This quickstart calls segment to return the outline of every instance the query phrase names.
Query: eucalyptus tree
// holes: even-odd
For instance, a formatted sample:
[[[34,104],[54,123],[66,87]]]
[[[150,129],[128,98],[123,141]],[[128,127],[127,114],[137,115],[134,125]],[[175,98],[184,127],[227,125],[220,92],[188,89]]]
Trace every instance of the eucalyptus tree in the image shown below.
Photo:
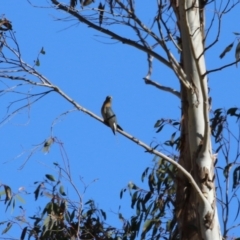
[[[134,217],[128,222],[126,221],[123,230],[119,232],[115,231],[113,236],[128,239],[135,239],[143,223],[141,238],[149,237],[154,238],[199,240],[204,239],[222,239],[217,204],[217,196],[215,182],[215,165],[217,157],[217,153],[213,151],[211,136],[211,132],[216,139],[222,134],[223,114],[220,110],[214,113],[214,118],[210,119],[211,100],[209,96],[208,75],[236,64],[239,59],[239,53],[236,51],[236,58],[230,63],[215,69],[207,70],[205,58],[207,50],[211,49],[217,42],[220,36],[223,15],[229,12],[237,5],[239,1],[209,1],[199,0],[171,1],[157,0],[153,2],[143,3],[132,0],[121,0],[81,1],[73,0],[64,3],[56,0],[51,0],[50,6],[58,11],[63,11],[67,15],[91,28],[108,36],[115,41],[128,45],[147,55],[148,72],[144,78],[145,83],[162,91],[165,91],[178,98],[181,109],[180,122],[170,122],[170,125],[180,125],[180,133],[178,139],[169,143],[177,147],[177,156],[169,156],[157,150],[157,146],[151,147],[122,130],[117,129],[122,135],[138,144],[149,152],[160,158],[153,171],[149,175],[149,168],[144,172],[142,178],[148,177],[149,189],[148,193],[143,193],[139,187],[132,183],[128,187],[134,191],[132,198],[132,206],[136,206],[139,211],[138,215]],[[34,96],[40,98],[53,91],[59,94],[81,111],[106,124],[103,120],[77,103],[49,80],[35,70],[35,66],[31,67],[22,61],[20,54],[4,41],[2,42],[18,59],[18,67],[29,74],[33,74],[37,77],[39,82],[32,81],[24,77],[17,77],[4,73],[0,74],[1,78],[17,79],[29,84],[40,86],[47,86],[50,90]],[[151,79],[153,68],[153,61],[157,61],[174,73],[179,86],[178,90],[168,85],[163,85]],[[166,209],[170,203],[173,216],[163,234],[161,217],[163,217]],[[90,228],[80,236],[83,238],[97,237],[102,226],[97,229]],[[151,23],[144,23],[144,16],[138,13],[141,7],[146,7],[147,11],[155,14],[150,15]],[[115,24],[132,31],[132,38],[127,37]],[[155,126],[160,131],[167,122],[162,119],[156,122]],[[211,9],[212,15],[207,14],[211,22],[206,26],[205,9]],[[221,58],[231,50],[234,42],[224,49],[220,57]],[[114,239],[109,234],[109,228],[101,232],[106,239]],[[237,116],[237,109],[232,108],[225,114]],[[17,63],[1,55],[6,63],[12,65]],[[50,138],[43,147],[48,148],[55,140]],[[216,35],[208,41],[208,35],[215,29]],[[74,229],[78,232],[83,226],[78,223]],[[228,230],[225,225],[222,236],[226,237]],[[90,227],[87,219],[83,228]],[[96,209],[90,201],[91,210]],[[39,188],[36,192],[36,197],[39,193]],[[94,222],[91,218],[91,228]],[[121,197],[125,190],[121,190]],[[45,212],[50,211],[48,206]],[[7,194],[9,189],[5,188]],[[41,53],[45,53],[42,48]]]

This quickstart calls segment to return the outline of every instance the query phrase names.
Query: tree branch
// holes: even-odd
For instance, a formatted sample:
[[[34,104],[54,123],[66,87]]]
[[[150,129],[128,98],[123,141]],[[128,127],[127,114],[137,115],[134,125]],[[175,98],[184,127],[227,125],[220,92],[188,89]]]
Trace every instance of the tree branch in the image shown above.
[[[237,64],[240,60],[239,58],[237,61],[232,62],[232,63],[221,66],[221,67],[206,71],[202,76],[203,77],[204,77],[209,74],[213,72],[219,71],[230,66]]]
[[[98,31],[106,34],[110,36],[114,39],[118,40],[124,44],[126,44],[134,47],[153,56],[165,65],[170,68],[171,68],[171,64],[164,58],[155,52],[150,49],[147,48],[130,39],[124,38],[115,33],[111,31],[101,27],[89,21],[85,18],[79,14],[73,9],[67,7],[55,0],[51,0],[54,5],[61,10],[62,10],[70,14],[75,17],[81,22],[83,22],[90,27]]]
[[[145,77],[146,78],[142,78],[144,79],[146,84],[152,85],[159,89],[164,91],[169,92],[176,96],[180,99],[181,98],[180,93],[180,92],[174,89],[169,87],[163,86],[156,82],[151,80],[150,79]]]
[[[30,80],[26,77],[21,77],[6,75],[3,69],[1,77],[7,78],[14,81],[15,80],[22,81],[30,85],[41,87],[45,87],[49,89],[49,90],[42,93],[32,94],[32,96],[39,97],[33,101],[37,101],[47,94],[54,91],[70,103],[77,109],[87,114],[105,125],[105,123],[102,118],[101,118],[95,114],[88,110],[83,107],[66,94],[56,85],[52,84],[50,80],[49,80],[32,67],[23,61],[20,57],[20,51],[19,49],[15,51],[12,47],[11,49],[6,43],[6,47],[16,56],[17,60],[8,61],[8,59],[4,57],[3,62],[5,59],[5,63],[10,65],[10,70],[12,65],[15,67],[17,65],[22,72],[27,72],[30,76],[32,75],[39,79],[40,83],[35,82],[32,80]],[[118,132],[127,138],[136,143],[140,146],[144,148],[148,152],[154,154],[164,159],[170,163],[174,166],[185,175],[189,182],[193,187],[203,202],[208,203],[206,199],[203,195],[197,184],[194,180],[190,173],[189,173],[178,163],[173,159],[162,153],[149,146],[143,142],[129,134],[121,130],[117,129]],[[169,88],[168,90],[176,95],[176,91]],[[29,105],[29,102],[28,104],[19,108],[15,112]],[[15,73],[15,69],[13,69],[13,73]],[[167,89],[165,86],[165,90]]]
[[[171,62],[172,68],[173,70],[176,75],[176,76],[180,81],[183,85],[184,86],[188,89],[192,89],[192,87],[187,79],[187,77],[185,73],[180,65],[168,48],[166,42],[163,40],[162,47],[168,57],[170,64]],[[159,16],[159,18],[157,22],[159,32],[162,38],[163,39],[163,32],[162,34],[161,26],[159,21],[160,19],[164,27],[168,34],[170,32],[161,16]]]

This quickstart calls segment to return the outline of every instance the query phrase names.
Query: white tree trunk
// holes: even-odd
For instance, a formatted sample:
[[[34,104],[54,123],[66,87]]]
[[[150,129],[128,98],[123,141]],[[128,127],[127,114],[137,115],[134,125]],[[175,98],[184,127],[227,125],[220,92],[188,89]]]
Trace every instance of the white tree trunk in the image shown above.
[[[188,239],[221,240],[221,236],[216,204],[216,197],[214,179],[214,160],[212,156],[209,122],[209,114],[207,77],[203,75],[206,71],[204,55],[204,47],[203,40],[204,36],[202,23],[200,19],[201,11],[199,8],[199,1],[190,0],[180,1],[179,2],[179,26],[181,30],[182,46],[182,65],[188,80],[191,85],[191,89],[182,89],[182,112],[183,116],[182,131],[182,141],[185,141],[181,150],[180,162],[193,176],[207,201],[203,201],[189,185],[182,175],[179,176],[180,178],[177,200],[187,202],[184,204],[179,204],[177,210],[182,233],[181,239]],[[179,197],[182,186],[185,191],[184,197]]]

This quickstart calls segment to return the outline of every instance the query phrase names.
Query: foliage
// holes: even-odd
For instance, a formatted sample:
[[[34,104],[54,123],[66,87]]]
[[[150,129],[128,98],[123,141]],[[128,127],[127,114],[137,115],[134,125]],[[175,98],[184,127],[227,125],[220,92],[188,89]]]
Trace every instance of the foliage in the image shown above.
[[[6,234],[12,227],[18,223],[22,223],[26,227],[22,227],[21,240],[26,236],[41,239],[129,239],[133,240],[139,237],[142,239],[162,239],[177,238],[177,223],[174,214],[177,169],[163,159],[156,157],[153,160],[153,166],[145,169],[142,174],[141,178],[143,182],[147,181],[148,189],[143,189],[131,182],[120,193],[120,198],[122,198],[124,193],[129,192],[131,199],[131,208],[135,209],[137,213],[128,220],[119,212],[118,217],[123,223],[122,229],[118,229],[106,223],[107,218],[106,214],[103,210],[96,207],[94,200],[90,200],[84,203],[75,203],[70,199],[66,193],[61,177],[58,179],[51,174],[45,174],[44,180],[35,182],[36,188],[34,192],[34,197],[37,201],[40,196],[49,199],[43,209],[39,214],[27,218],[23,213],[14,220],[1,222],[5,227],[1,234]],[[229,128],[228,117],[235,119],[240,131],[239,108],[231,108],[226,111],[222,109],[215,110],[211,119],[212,133],[216,143],[216,155],[221,153],[225,156],[226,164],[225,168],[218,166],[216,161],[217,176],[219,184],[221,180],[221,174],[224,173],[226,184],[232,179],[232,193],[229,193],[230,200],[228,203],[224,197],[224,190],[220,188],[221,192],[219,201],[223,214],[225,208],[235,208],[229,204],[234,198],[238,201],[238,208],[235,219],[239,216],[240,202],[238,195],[238,191],[240,184],[239,150],[236,155],[234,161],[230,162],[229,157],[226,152],[228,148],[226,138],[226,133],[230,133],[233,136]],[[6,211],[10,206],[13,210],[16,206],[16,199],[24,204],[24,199],[20,196],[24,191],[14,194],[9,186],[2,185],[3,190],[1,195],[5,195]],[[174,130],[179,124],[174,120],[166,120],[161,119],[154,125],[159,133],[168,123]],[[178,144],[170,144],[176,132],[175,130],[170,136],[170,140],[165,141],[164,145],[177,152]],[[59,172],[64,172],[58,163],[54,163]],[[228,217],[225,212],[223,221],[227,221]],[[229,228],[225,228],[225,237],[229,231]],[[172,156],[177,160],[177,155]],[[235,138],[234,139],[239,142],[239,139]],[[19,207],[23,210],[22,206]]]
[[[48,200],[42,211],[29,217],[29,220],[24,214],[24,210],[21,205],[22,215],[11,221],[5,221],[1,223],[5,227],[1,234],[6,234],[13,225],[26,225],[22,230],[21,239],[24,239],[26,234],[29,240],[32,236],[35,239],[103,239],[113,239],[120,233],[117,229],[110,227],[104,222],[107,218],[106,214],[103,210],[96,207],[94,201],[90,200],[84,203],[80,201],[78,203],[68,198],[68,194],[66,194],[60,178],[56,181],[54,176],[50,174],[46,174],[43,181],[33,182],[37,186],[34,192],[35,200],[38,200],[40,196],[44,197]],[[15,204],[10,195],[11,187],[4,186],[6,197],[5,203],[7,204],[7,208],[11,205],[14,210]],[[64,171],[56,162],[55,165],[59,172]]]
[[[57,169],[58,177],[49,173],[45,174],[44,180],[35,182],[36,188],[34,192],[35,201],[44,196],[48,201],[41,212],[32,216],[27,220],[24,209],[20,206],[23,214],[13,220],[0,222],[5,227],[1,234],[9,233],[13,225],[22,225],[21,240],[28,235],[28,239],[32,238],[39,239],[127,239],[132,240],[137,238],[144,239],[180,239],[179,228],[177,221],[178,215],[175,210],[176,202],[176,190],[178,183],[178,168],[162,157],[155,156],[153,160],[153,166],[146,168],[142,174],[142,182],[147,181],[148,189],[142,188],[131,182],[120,193],[120,199],[127,190],[131,197],[131,208],[136,210],[136,214],[127,220],[119,211],[118,216],[123,223],[122,229],[118,229],[106,223],[107,216],[103,210],[98,208],[92,199],[84,203],[81,196],[72,180],[69,169],[63,168],[58,164],[54,164]],[[227,239],[230,230],[240,225],[229,226],[229,212],[232,207],[231,204],[235,199],[238,207],[234,221],[238,218],[240,210],[240,203],[238,192],[240,181],[239,151],[240,141],[239,136],[231,131],[228,121],[229,117],[235,118],[240,134],[240,112],[238,108],[231,108],[226,111],[222,109],[218,109],[213,112],[210,120],[212,137],[215,141],[214,147],[215,151],[212,159],[216,168],[217,187],[219,208],[223,217],[223,236]],[[123,18],[121,22],[131,27],[137,34],[142,43],[149,58],[149,73],[145,79],[146,83],[156,86],[162,90],[170,92],[179,97],[180,93],[171,88],[164,87],[156,84],[148,78],[151,74],[152,64],[151,56],[155,56],[158,60],[174,70],[182,78],[184,74],[177,72],[182,66],[169,54],[166,43],[171,40],[178,50],[182,52],[181,40],[175,32],[172,36],[170,29],[165,25],[166,21],[161,18],[160,13],[157,20],[163,25],[164,31],[158,25],[160,34],[163,41],[139,21],[134,12],[134,6],[130,4],[125,5],[121,1],[117,1],[120,7],[117,8],[120,17],[124,11],[128,13],[129,19],[135,20],[135,25]],[[32,72],[39,80],[35,82],[26,77],[8,76],[7,78],[14,80],[20,80],[28,84],[37,85],[51,89],[49,91],[31,94],[30,98],[37,99],[32,102],[38,101],[42,97],[53,91],[58,93],[74,105],[76,109],[81,110],[101,121],[89,111],[84,109],[34,69],[40,66],[40,54],[45,54],[44,48],[41,49],[35,61],[33,66],[26,65],[17,52],[6,42],[6,32],[11,30],[12,26],[9,20],[3,18],[0,22],[1,38],[1,46],[6,48],[18,58],[18,62],[2,54],[6,64],[14,65],[19,72],[25,72],[31,76]],[[159,119],[154,126],[158,134],[167,126],[174,130],[169,135],[169,139],[162,144],[153,142],[151,146],[146,148],[148,152],[154,153],[154,149],[158,149],[177,162],[179,161],[179,151],[181,147],[181,122],[171,119]],[[2,190],[1,195],[5,195],[4,202],[8,211],[11,206],[13,210],[16,205],[16,200],[24,201],[20,194],[25,193],[23,189],[15,194],[9,185],[1,184]],[[105,4],[100,3],[98,8],[99,16],[94,18],[93,24],[79,14],[79,20],[98,30],[106,32],[101,26],[112,18],[105,17]],[[155,46],[149,47],[141,32],[143,30],[159,43],[168,56],[169,63],[158,54],[154,54],[152,50]],[[76,5],[77,1],[70,1],[70,8],[55,1],[51,1],[64,11],[68,10],[75,17],[77,12],[73,9]],[[69,198],[65,190],[66,188],[63,184],[64,177],[78,198],[77,202]],[[114,38],[140,49],[142,47],[138,42],[134,42],[108,32]],[[52,136],[43,143],[43,152],[49,152],[52,145],[58,141]],[[234,41],[223,50],[219,57],[222,58],[233,49]],[[234,157],[230,153],[230,146],[235,140],[236,150]],[[160,1],[159,9],[167,15],[167,6]],[[221,69],[234,64],[239,61],[238,44],[236,50],[236,61],[221,68]],[[218,165],[218,156],[223,156],[226,163]],[[108,2],[109,14],[113,14],[112,0]],[[14,34],[10,32],[10,39],[18,46]],[[92,1],[81,1],[82,6],[88,6]],[[188,189],[184,188],[182,194],[188,196]],[[222,186],[223,179],[220,175],[224,175],[225,190]],[[196,91],[195,86],[188,86],[192,91]],[[205,73],[205,75],[209,73],[220,69],[215,69]],[[230,192],[229,187],[229,182],[233,183]],[[164,38],[162,34],[167,34],[168,38]],[[140,141],[134,140],[138,145]],[[95,26],[97,21],[100,26]],[[182,80],[181,84],[187,84]]]

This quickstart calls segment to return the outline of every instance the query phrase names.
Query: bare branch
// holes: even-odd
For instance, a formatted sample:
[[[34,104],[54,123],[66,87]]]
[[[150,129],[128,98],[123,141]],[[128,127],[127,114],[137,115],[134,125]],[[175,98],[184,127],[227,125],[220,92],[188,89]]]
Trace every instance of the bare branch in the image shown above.
[[[11,48],[6,44],[5,44],[8,49],[13,53],[17,60],[11,61],[6,58],[4,58],[6,62],[9,66],[13,65],[17,65],[19,69],[23,71],[23,72],[27,72],[30,76],[33,76],[40,80],[40,84],[31,80],[26,77],[17,77],[10,75],[4,74],[4,69],[2,76],[0,71],[0,76],[7,78],[12,81],[22,81],[26,83],[31,86],[45,87],[49,89],[48,91],[34,94],[30,95],[30,97],[34,97],[36,98],[32,103],[36,102],[40,99],[53,91],[57,93],[71,104],[77,109],[87,114],[102,123],[105,124],[102,118],[98,116],[90,111],[86,109],[76,102],[69,96],[57,86],[53,84],[45,77],[40,74],[37,70],[30,66],[21,59],[20,55],[20,50],[15,50]],[[164,159],[176,167],[180,171],[185,175],[189,182],[193,187],[200,198],[206,205],[208,202],[202,193],[197,184],[194,180],[190,173],[186,170],[178,163],[173,159],[162,153],[149,146],[143,142],[129,134],[119,129],[116,130],[124,136],[137,144],[142,147],[148,152],[160,157]],[[22,109],[30,105],[29,103],[19,108],[12,113],[13,114]],[[168,91],[176,94],[177,96],[177,92],[169,88]],[[18,100],[19,101],[26,100],[28,97]],[[167,90],[167,87],[161,89]],[[5,120],[9,117],[10,116],[6,116]],[[26,161],[29,159],[30,155]],[[54,122],[52,125],[53,126]]]
[[[173,70],[176,75],[176,76],[187,89],[191,89],[192,88],[190,84],[187,79],[187,77],[182,68],[170,51],[168,48],[166,43],[165,40],[163,40],[162,47],[166,54],[167,54],[170,64],[171,62],[172,68]],[[162,38],[163,39],[164,39],[161,27],[159,20],[162,20],[161,21],[164,27],[167,32],[167,33],[171,33],[170,32],[162,18],[162,17],[160,14],[158,22],[157,20],[159,32]]]
[[[155,52],[141,45],[135,41],[125,38],[122,37],[115,33],[111,31],[101,27],[89,21],[85,18],[76,12],[75,10],[71,9],[55,0],[51,0],[54,5],[56,5],[57,8],[66,12],[77,18],[80,22],[84,22],[86,24],[90,27],[99,31],[100,32],[104,33],[121,42],[124,44],[127,44],[136,48],[153,56],[165,65],[170,68],[171,68],[171,66],[169,62],[164,58]]]
[[[53,133],[53,127],[59,122],[60,122],[62,117],[67,115],[68,114],[77,110],[77,109],[74,108],[74,109],[69,110],[61,114],[54,119],[51,126],[51,136],[55,135]]]
[[[219,9],[217,9],[215,0],[214,2],[215,6],[214,7],[214,11],[212,19],[210,23],[210,25],[206,33],[204,41],[204,43],[212,27],[216,16],[218,17],[218,20],[217,33],[214,40],[206,47],[204,52],[211,48],[213,46],[218,42],[220,35],[222,23],[222,19],[226,14],[227,13],[231,11],[236,5],[240,3],[239,1],[238,1],[234,3],[233,1],[231,6],[229,6],[230,2],[231,1],[227,0],[226,2],[225,0],[225,5],[221,11],[222,5],[222,1],[219,7]]]
[[[144,148],[148,152],[156,155],[164,159],[168,162],[172,164],[174,166],[180,171],[181,171],[188,180],[190,184],[191,184],[205,206],[209,206],[209,202],[207,200],[204,196],[197,184],[194,180],[192,176],[189,172],[173,159],[158,151],[153,148],[152,148],[143,142],[129,134],[119,129],[117,129],[117,131],[130,140],[134,142]]]
[[[233,65],[237,64],[240,60],[239,58],[238,60],[229,64],[224,65],[218,68],[212,69],[207,71],[203,74],[203,78],[204,77],[209,74],[214,72],[219,71]]]
[[[20,107],[13,111],[4,118],[3,119],[0,123],[1,124],[2,124],[6,121],[12,117],[21,110],[23,110],[25,108],[29,107],[34,103],[35,103],[43,97],[47,95],[48,94],[54,90],[51,90],[37,94],[33,94],[30,96],[28,96],[22,99],[14,101],[15,102],[10,103],[10,105],[8,107],[7,113],[8,112],[11,106],[12,105],[17,102],[25,100],[29,100],[31,98],[35,98],[37,99],[34,99],[30,104],[29,102],[26,104]],[[40,96],[38,97],[36,98],[36,96]]]
[[[159,89],[164,91],[169,92],[178,97],[179,99],[180,97],[180,92],[174,89],[169,87],[163,86],[154,81],[151,80],[147,78],[142,78],[144,79],[146,84],[152,85]]]

